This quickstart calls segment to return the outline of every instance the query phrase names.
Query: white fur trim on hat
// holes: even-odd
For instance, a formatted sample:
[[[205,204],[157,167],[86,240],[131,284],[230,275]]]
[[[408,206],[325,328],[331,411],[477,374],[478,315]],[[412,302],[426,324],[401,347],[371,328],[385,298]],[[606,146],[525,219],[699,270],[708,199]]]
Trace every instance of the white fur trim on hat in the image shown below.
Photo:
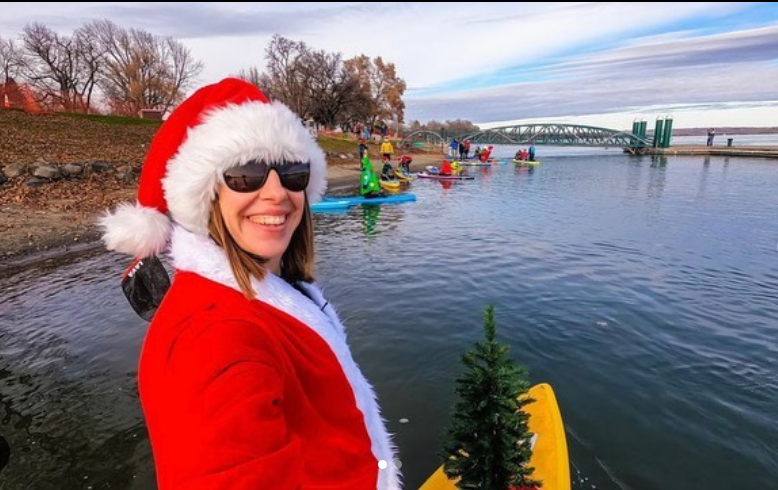
[[[326,189],[326,159],[324,153],[296,115],[282,103],[245,102],[239,105],[230,104],[210,112],[204,116],[201,123],[189,129],[186,139],[174,157],[168,162],[167,173],[162,182],[166,200],[173,220],[193,232],[206,236],[211,203],[215,196],[217,185],[223,181],[223,174],[227,169],[244,164],[255,159],[270,162],[297,161],[310,162],[311,168],[310,180],[306,192],[309,202],[313,203],[321,199]]]
[[[165,249],[171,232],[171,223],[166,215],[153,208],[123,203],[117,207],[114,213],[107,212],[99,219],[99,224],[104,230],[103,239],[108,249],[138,257],[145,257],[158,254]]]

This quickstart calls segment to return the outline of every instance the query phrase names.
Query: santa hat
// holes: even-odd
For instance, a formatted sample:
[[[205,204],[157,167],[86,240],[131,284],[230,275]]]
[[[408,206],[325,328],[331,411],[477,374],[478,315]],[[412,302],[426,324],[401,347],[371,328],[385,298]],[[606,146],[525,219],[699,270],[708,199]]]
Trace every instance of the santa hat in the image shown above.
[[[272,102],[254,85],[240,79],[228,78],[214,84],[201,88],[177,107],[159,129],[152,142],[141,173],[136,204],[122,203],[113,213],[107,212],[99,222],[104,230],[103,239],[108,249],[139,257],[157,254],[166,248],[173,222],[192,232],[206,236],[211,205],[226,170],[255,159],[270,162],[300,161],[310,162],[311,174],[306,193],[310,203],[320,200],[326,188],[326,161],[324,153],[296,114],[279,102]]]

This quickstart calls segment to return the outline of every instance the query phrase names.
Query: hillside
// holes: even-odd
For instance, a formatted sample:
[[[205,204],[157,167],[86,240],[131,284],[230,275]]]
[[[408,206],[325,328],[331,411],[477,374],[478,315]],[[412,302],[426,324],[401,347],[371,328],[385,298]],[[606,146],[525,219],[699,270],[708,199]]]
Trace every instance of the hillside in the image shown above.
[[[41,159],[54,163],[72,163],[91,160],[99,160],[114,164],[140,165],[148,146],[160,123],[127,118],[96,116],[62,115],[31,115],[21,111],[9,110],[0,110],[0,133],[3,137],[0,141],[0,166],[21,161],[31,163]]]

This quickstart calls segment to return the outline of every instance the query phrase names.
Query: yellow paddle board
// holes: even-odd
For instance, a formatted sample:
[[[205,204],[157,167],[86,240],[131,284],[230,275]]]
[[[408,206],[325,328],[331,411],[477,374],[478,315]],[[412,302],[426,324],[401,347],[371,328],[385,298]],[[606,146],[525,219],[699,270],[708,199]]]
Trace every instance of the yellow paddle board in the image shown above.
[[[561,415],[553,389],[549,384],[541,383],[530,388],[528,395],[536,401],[525,406],[524,410],[530,415],[528,423],[530,432],[536,435],[532,452],[530,464],[535,470],[531,478],[541,481],[542,485],[541,490],[571,490],[570,470],[568,452],[564,427]],[[418,490],[458,490],[456,482],[448,479],[441,465]]]

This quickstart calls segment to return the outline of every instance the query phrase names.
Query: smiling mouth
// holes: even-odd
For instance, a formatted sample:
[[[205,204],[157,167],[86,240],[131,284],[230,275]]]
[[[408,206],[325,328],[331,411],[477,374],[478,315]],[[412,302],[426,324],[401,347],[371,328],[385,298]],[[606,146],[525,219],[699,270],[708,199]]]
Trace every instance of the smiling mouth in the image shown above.
[[[284,224],[287,219],[286,215],[277,216],[279,215],[268,216],[264,215],[255,215],[249,217],[248,220],[253,223],[261,225],[270,226],[279,226]]]

